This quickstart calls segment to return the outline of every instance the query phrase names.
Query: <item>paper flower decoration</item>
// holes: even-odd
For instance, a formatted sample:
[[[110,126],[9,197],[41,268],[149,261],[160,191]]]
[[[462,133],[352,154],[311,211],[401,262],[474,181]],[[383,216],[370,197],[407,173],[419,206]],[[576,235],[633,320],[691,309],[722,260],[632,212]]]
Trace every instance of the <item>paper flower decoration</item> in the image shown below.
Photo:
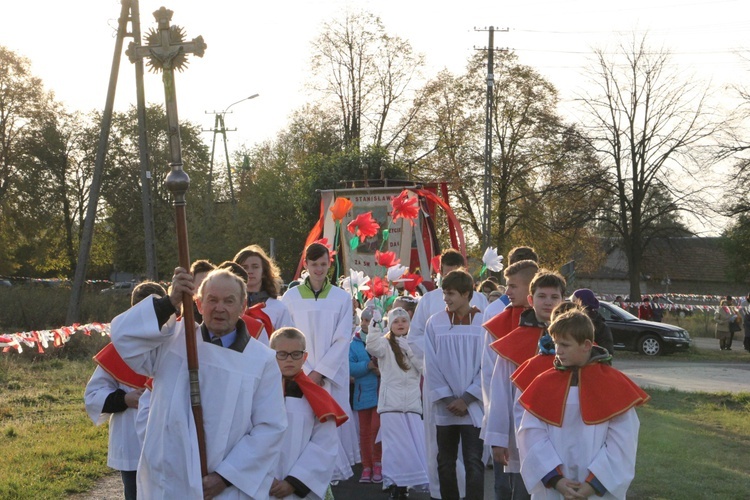
[[[372,280],[370,289],[373,297],[381,297],[388,294],[390,290],[389,284],[387,280],[380,277],[381,276],[377,276]]]
[[[423,282],[423,277],[420,275],[410,273],[406,273],[402,276],[401,281],[403,281],[404,289],[407,292],[414,297],[416,295],[417,287]]]
[[[398,264],[389,267],[387,273],[387,277],[388,281],[392,282],[396,282],[396,281],[401,279],[406,272],[408,271],[408,267]]]
[[[357,291],[362,292],[370,288],[368,284],[371,280],[369,276],[367,276],[361,271],[350,270],[350,276],[346,277],[341,283],[341,287],[351,295],[355,295]]]
[[[372,212],[366,212],[359,215],[347,225],[347,230],[354,235],[359,237],[361,243],[366,239],[365,238],[377,235],[378,230],[380,226],[372,216]]]
[[[375,251],[375,259],[377,264],[384,267],[389,268],[396,265],[400,263],[400,259],[396,258],[395,253],[390,251],[385,252]]]
[[[393,222],[400,218],[408,219],[410,223],[413,227],[415,225],[414,220],[419,214],[418,198],[414,197],[410,198],[408,196],[408,190],[403,190],[397,197],[393,198],[391,202],[393,209],[391,213]]]
[[[341,221],[351,209],[353,207],[353,203],[347,198],[343,197],[338,197],[330,209],[334,221]]]
[[[485,252],[482,259],[485,268],[491,271],[496,272],[502,271],[503,267],[502,261],[504,256],[498,254],[497,249],[492,247],[488,247]]]

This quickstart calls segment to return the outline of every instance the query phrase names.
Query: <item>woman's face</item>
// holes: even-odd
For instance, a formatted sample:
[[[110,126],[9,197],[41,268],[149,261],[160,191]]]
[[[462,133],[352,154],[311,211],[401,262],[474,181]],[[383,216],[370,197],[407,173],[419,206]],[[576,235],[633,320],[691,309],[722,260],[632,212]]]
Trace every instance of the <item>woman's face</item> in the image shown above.
[[[241,265],[248,275],[247,288],[247,292],[255,292],[260,291],[262,282],[263,268],[263,263],[260,257],[252,255],[246,258]]]

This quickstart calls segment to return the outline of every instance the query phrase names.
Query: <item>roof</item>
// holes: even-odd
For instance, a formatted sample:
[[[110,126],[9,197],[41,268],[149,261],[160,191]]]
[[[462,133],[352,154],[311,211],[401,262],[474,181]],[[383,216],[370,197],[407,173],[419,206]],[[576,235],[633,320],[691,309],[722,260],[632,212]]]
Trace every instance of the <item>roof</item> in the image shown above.
[[[731,281],[730,263],[722,243],[722,239],[718,237],[675,237],[654,239],[646,250],[641,271],[644,279],[659,280],[668,278],[672,281],[683,281],[725,283]],[[612,244],[612,239],[602,239],[602,245],[607,255],[601,267],[592,273],[585,273],[586,277],[596,279],[628,279],[628,266],[625,254],[620,246]]]

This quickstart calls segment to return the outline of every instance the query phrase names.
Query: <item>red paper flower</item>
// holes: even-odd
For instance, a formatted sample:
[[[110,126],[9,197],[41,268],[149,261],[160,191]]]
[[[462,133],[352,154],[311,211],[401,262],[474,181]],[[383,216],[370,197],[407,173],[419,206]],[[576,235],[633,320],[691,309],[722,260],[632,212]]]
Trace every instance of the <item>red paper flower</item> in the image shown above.
[[[393,209],[391,213],[392,219],[394,222],[399,218],[403,218],[409,220],[410,224],[414,227],[414,219],[418,217],[419,213],[418,198],[416,197],[408,198],[408,190],[403,190],[397,197],[393,198],[391,202]]]
[[[415,296],[418,285],[422,283],[423,279],[421,275],[409,273],[407,272],[402,276],[403,284],[404,288],[410,295]]]
[[[376,297],[380,297],[388,294],[390,290],[389,285],[387,280],[381,277],[377,276],[371,282],[370,288],[373,296]]]
[[[376,250],[375,255],[375,259],[378,265],[385,266],[383,267],[389,268],[400,263],[400,259],[396,258],[395,253],[390,251],[386,252],[381,252]]]
[[[338,197],[330,209],[334,221],[341,221],[351,209],[353,207],[353,203],[347,198],[343,197]]]
[[[377,235],[380,226],[372,216],[372,212],[366,212],[359,215],[346,226],[349,232],[359,237],[361,242],[365,241],[365,238]]]

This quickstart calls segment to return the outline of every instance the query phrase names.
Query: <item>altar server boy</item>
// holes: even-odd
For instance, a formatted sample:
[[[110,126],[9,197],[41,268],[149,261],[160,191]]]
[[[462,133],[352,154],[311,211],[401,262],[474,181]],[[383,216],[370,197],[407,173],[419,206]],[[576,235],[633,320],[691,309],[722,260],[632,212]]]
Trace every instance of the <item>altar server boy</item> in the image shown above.
[[[518,431],[518,443],[521,461],[521,475],[533,499],[596,498],[624,499],[634,475],[639,425],[639,421],[634,408],[648,401],[649,396],[622,373],[602,362],[610,358],[606,350],[594,345],[594,326],[586,314],[575,309],[561,315],[550,325],[549,332],[555,343],[556,355],[555,366],[535,378],[519,398],[519,403],[524,409]]]
[[[302,368],[307,358],[305,335],[294,327],[285,327],[274,332],[270,339],[270,347],[276,351],[276,357],[283,379],[285,406],[289,425],[284,435],[281,454],[269,493],[270,497],[290,500],[300,498],[320,500],[324,498],[333,474],[338,451],[338,439],[336,427],[346,421],[348,417],[328,392],[305,375]]]
[[[137,374],[126,365],[111,343],[94,356],[94,361],[98,364],[85,389],[84,398],[87,414],[97,426],[109,420],[109,440],[107,466],[120,471],[124,489],[124,499],[135,500],[137,496],[136,473],[142,446],[136,431],[136,418],[141,397],[149,382],[147,377]],[[154,282],[143,282],[136,286],[131,295],[131,306],[152,295],[163,297],[166,293],[162,286]]]

